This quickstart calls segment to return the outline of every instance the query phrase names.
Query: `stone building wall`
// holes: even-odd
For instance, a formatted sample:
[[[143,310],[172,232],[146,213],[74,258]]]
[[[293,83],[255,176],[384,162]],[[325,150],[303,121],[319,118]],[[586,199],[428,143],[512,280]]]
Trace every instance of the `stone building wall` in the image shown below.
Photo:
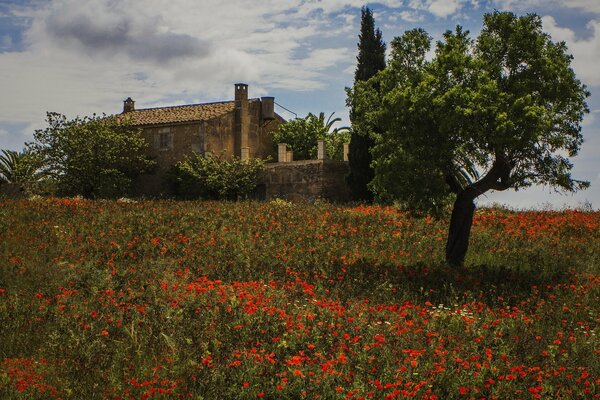
[[[145,127],[143,131],[143,136],[149,144],[148,155],[156,161],[157,167],[153,173],[141,176],[134,184],[134,191],[135,195],[157,196],[161,194],[169,195],[169,188],[164,185],[166,172],[175,164],[193,152],[204,154],[208,152],[230,159],[236,154],[234,128],[235,122],[234,113],[229,113],[220,117],[198,122]],[[244,119],[247,126],[250,157],[266,159],[274,159],[275,154],[272,139],[272,134],[283,121],[281,118],[267,121],[261,121],[261,101],[249,101],[248,117]]]
[[[261,101],[250,101],[248,109],[249,111],[249,117],[248,121],[249,125],[248,138],[248,142],[250,150],[250,158],[275,159],[275,148],[272,139],[274,131],[285,121],[280,117],[276,116],[276,119],[272,120],[262,120],[261,115]]]
[[[271,163],[266,165],[262,187],[263,196],[266,200],[277,198],[289,200],[297,200],[310,201],[318,199],[324,199],[336,202],[350,201],[350,191],[345,182],[345,177],[349,171],[348,163],[343,161],[327,160],[306,160],[281,163]]]

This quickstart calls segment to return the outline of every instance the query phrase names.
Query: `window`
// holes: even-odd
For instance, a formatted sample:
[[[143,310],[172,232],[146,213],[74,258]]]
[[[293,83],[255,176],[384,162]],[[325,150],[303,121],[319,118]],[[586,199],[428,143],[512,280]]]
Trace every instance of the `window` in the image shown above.
[[[155,149],[160,150],[169,150],[173,148],[173,135],[170,131],[170,128],[160,128],[154,137],[154,145]]]
[[[166,133],[164,132],[159,134],[159,146],[161,149],[170,147],[169,146],[169,133]]]

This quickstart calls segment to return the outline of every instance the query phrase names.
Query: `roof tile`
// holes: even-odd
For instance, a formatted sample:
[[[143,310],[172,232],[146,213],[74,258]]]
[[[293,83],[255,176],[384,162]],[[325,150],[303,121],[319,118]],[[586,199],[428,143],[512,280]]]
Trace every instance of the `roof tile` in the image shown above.
[[[201,121],[209,120],[226,114],[233,111],[235,107],[235,101],[228,101],[226,102],[208,103],[200,104],[165,107],[142,109],[122,113],[121,116],[132,118],[132,123],[139,126]]]

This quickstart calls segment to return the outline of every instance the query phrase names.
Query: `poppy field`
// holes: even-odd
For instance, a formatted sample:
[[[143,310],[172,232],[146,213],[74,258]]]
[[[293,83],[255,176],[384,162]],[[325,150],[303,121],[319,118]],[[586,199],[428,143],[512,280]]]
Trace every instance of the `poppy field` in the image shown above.
[[[90,201],[77,199],[1,200],[0,205],[0,399],[497,399],[600,398],[600,341],[597,334],[600,315],[600,212],[477,210],[465,267],[451,268],[442,263],[448,219],[415,218],[392,207],[370,206],[345,207],[322,203],[293,204],[282,201],[261,202]]]

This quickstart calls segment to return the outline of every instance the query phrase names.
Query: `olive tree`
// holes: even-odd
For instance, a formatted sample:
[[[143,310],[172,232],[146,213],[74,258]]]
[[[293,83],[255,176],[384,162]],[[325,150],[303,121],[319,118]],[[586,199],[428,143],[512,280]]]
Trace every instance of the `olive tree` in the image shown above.
[[[459,25],[452,31],[447,31],[437,45],[433,59],[427,60],[425,56],[432,40],[422,29],[410,31],[393,41],[391,57],[387,67],[373,78],[353,89],[350,100],[365,116],[363,124],[375,124],[382,129],[376,137],[373,152],[375,177],[371,185],[378,198],[401,200],[410,208],[432,211],[453,201],[453,207],[446,246],[446,261],[454,265],[462,265],[467,251],[476,198],[491,190],[521,189],[536,184],[548,185],[562,191],[575,191],[586,187],[590,184],[571,177],[572,164],[569,158],[577,154],[582,143],[581,122],[588,109],[586,102],[589,93],[571,68],[571,57],[564,42],[555,42],[543,31],[541,18],[536,15],[517,16],[513,13],[497,11],[484,16],[482,32],[473,40]]]

